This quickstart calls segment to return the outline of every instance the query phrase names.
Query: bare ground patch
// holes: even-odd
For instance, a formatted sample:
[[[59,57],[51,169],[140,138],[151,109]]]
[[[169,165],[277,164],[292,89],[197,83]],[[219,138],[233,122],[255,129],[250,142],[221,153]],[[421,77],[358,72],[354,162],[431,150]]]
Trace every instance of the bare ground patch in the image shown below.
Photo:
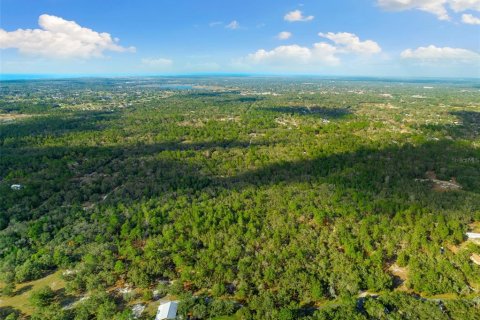
[[[388,269],[394,277],[394,286],[399,290],[405,291],[407,290],[406,283],[407,279],[408,281],[408,269],[405,267],[401,267],[394,263]]]
[[[191,119],[193,120],[186,120],[178,123],[177,125],[183,127],[192,127],[197,128],[204,127],[205,125],[206,120],[195,119]]]
[[[432,184],[432,188],[434,191],[441,192],[446,192],[450,191],[461,190],[462,186],[456,181],[455,177],[453,177],[448,181],[443,180],[439,180],[436,175],[434,171],[429,171],[427,172],[426,173],[426,179],[416,179],[416,181],[424,181],[431,182]]]
[[[34,116],[35,115],[27,114],[18,114],[10,113],[8,114],[0,114],[0,122],[7,122],[14,121],[20,119],[29,118]]]

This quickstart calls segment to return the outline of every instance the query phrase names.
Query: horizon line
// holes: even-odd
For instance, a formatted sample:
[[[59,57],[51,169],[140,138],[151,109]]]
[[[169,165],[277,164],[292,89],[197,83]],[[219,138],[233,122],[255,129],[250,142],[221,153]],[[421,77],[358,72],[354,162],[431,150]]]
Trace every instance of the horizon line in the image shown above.
[[[328,78],[345,79],[359,78],[362,79],[397,79],[428,80],[471,80],[480,81],[480,77],[437,76],[397,76],[353,75],[338,75],[298,73],[254,73],[232,72],[194,72],[192,73],[158,73],[152,74],[144,73],[104,73],[100,74],[90,73],[6,73],[0,73],[0,81],[31,80],[56,80],[79,79],[99,79],[128,78],[146,78],[150,77],[154,78],[169,77],[245,77],[272,77],[276,78],[285,77],[306,77],[330,79]]]

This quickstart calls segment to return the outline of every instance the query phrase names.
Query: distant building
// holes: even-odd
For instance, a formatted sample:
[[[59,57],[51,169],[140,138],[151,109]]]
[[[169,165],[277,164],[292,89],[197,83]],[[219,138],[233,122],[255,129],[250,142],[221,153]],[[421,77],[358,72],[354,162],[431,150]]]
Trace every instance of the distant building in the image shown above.
[[[22,185],[18,184],[12,184],[11,187],[12,190],[20,190],[24,187]]]
[[[480,233],[476,233],[468,232],[470,233],[466,233],[467,237],[470,239],[480,239]]]
[[[172,319],[176,319],[177,310],[178,306],[178,302],[174,301],[170,301],[162,304],[158,307],[157,313],[155,319],[156,320]]]

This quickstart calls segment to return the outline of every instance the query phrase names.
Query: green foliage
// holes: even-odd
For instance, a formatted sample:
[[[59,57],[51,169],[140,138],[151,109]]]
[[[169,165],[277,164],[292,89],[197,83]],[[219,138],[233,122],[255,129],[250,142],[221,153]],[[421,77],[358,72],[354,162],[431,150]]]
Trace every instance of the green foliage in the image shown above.
[[[69,320],[73,319],[73,315],[71,311],[64,310],[59,304],[55,303],[50,305],[49,305],[39,309],[32,315],[30,319],[33,320],[42,320],[46,319],[53,320]]]
[[[4,318],[6,320],[17,320],[18,318],[18,316],[16,314],[12,313],[11,313]]]
[[[209,319],[218,317],[223,316],[229,316],[234,314],[237,308],[234,302],[225,300],[217,299],[211,299],[207,297],[203,296],[196,297],[189,295],[183,295],[178,307],[178,314],[181,316],[186,317],[191,314],[193,316],[198,319]]]
[[[365,303],[365,310],[370,317],[378,317],[378,319],[426,319],[448,319],[447,313],[441,309],[437,302],[430,301],[426,301],[401,293],[392,293],[381,297],[376,301],[369,297]]]
[[[121,312],[118,312],[118,308],[112,298],[108,296],[105,292],[94,292],[91,296],[76,307],[75,314],[75,320],[87,320],[92,318],[102,320],[113,319],[118,316],[120,318],[125,317],[125,314]]]
[[[169,291],[168,285],[162,282],[161,282],[157,284],[156,289],[158,296],[161,298],[167,295]]]
[[[45,286],[33,292],[32,292],[30,296],[30,301],[34,306],[39,307],[44,307],[48,306],[52,304],[55,298],[55,292],[49,287],[51,286]]]
[[[12,296],[14,294],[15,290],[15,284],[13,283],[7,283],[2,289],[2,295],[7,296]]]
[[[356,300],[352,299],[348,299],[340,305],[331,307],[323,308],[316,312],[315,313],[313,318],[317,320],[348,320],[346,319],[359,320],[368,319],[366,316],[358,312]]]
[[[479,249],[462,246],[460,253],[440,252],[440,247],[463,244],[465,232],[473,221],[480,221],[479,93],[474,82],[436,83],[426,99],[413,98],[426,92],[416,83],[327,81],[316,79],[276,79],[210,78],[178,79],[210,88],[181,91],[159,88],[171,79],[129,81],[119,79],[1,83],[0,112],[22,117],[0,124],[0,274],[6,285],[36,279],[57,268],[72,270],[65,278],[67,294],[90,296],[73,311],[75,319],[129,317],[120,299],[101,294],[119,282],[146,289],[156,288],[160,296],[201,294],[202,298],[182,298],[180,314],[195,313],[199,319],[236,313],[242,319],[289,319],[312,315],[312,307],[330,300],[331,305],[315,313],[321,319],[345,319],[382,318],[386,308],[399,318],[403,311],[417,317],[409,303],[426,312],[432,305],[406,296],[389,296],[394,289],[392,263],[409,270],[406,285],[419,295],[454,294],[463,299],[476,294],[480,272],[468,258]],[[477,306],[467,300],[444,306],[458,319]],[[356,299],[362,290],[381,294],[379,299],[367,298],[360,313]],[[37,312],[53,313],[56,307],[51,301]],[[11,184],[23,184],[22,190],[11,190]],[[159,284],[159,280],[173,281],[171,285]],[[391,99],[381,95],[389,91]]]
[[[152,290],[145,290],[142,295],[142,299],[145,301],[148,301],[153,299],[153,294]]]
[[[0,308],[0,317],[1,319],[10,320],[17,320],[21,318],[21,313],[17,310],[16,309],[7,307],[5,308],[1,307],[3,308]]]

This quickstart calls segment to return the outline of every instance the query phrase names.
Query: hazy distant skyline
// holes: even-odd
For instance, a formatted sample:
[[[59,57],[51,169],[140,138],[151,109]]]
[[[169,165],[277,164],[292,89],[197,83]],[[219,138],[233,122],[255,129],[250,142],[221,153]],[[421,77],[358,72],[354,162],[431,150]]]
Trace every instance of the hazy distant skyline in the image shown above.
[[[480,0],[345,0],[333,2],[316,0],[299,2],[278,0],[256,1],[199,1],[192,0],[138,1],[0,0],[0,73],[85,74],[140,74],[213,73],[227,72],[244,73],[306,74],[326,75],[480,77]]]

